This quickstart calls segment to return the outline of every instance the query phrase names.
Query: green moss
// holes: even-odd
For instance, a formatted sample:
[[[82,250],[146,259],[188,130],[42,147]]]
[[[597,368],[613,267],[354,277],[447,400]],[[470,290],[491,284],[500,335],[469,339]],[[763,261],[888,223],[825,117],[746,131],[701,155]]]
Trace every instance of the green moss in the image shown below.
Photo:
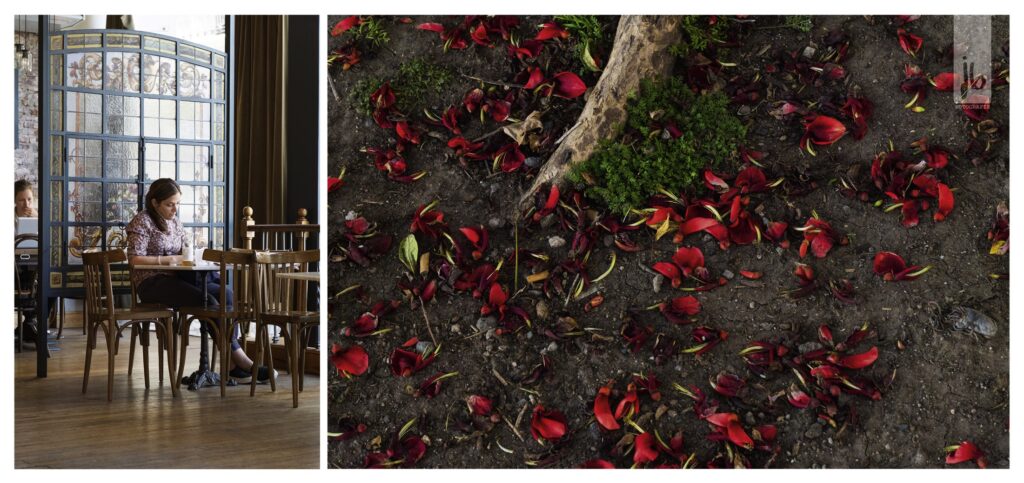
[[[398,109],[402,112],[407,114],[416,113],[426,106],[430,98],[443,91],[452,82],[454,75],[451,70],[443,66],[421,59],[414,59],[400,64],[398,71],[390,80],[391,86],[395,92]],[[369,96],[384,83],[385,79],[373,77],[360,80],[350,89],[348,97],[350,106],[358,113],[367,116],[372,115],[373,109]]]
[[[365,45],[371,45],[376,49],[388,43],[390,39],[389,35],[383,26],[381,20],[371,17],[365,17],[360,24],[348,30],[345,34],[349,35],[352,39]]]
[[[792,15],[790,16],[786,16],[784,20],[784,26],[805,33],[809,32],[813,27],[811,16],[801,15]]]
[[[670,52],[678,56],[687,56],[693,53],[703,51],[712,43],[723,41],[726,28],[726,17],[718,16],[716,23],[710,24],[708,16],[684,16],[681,28],[683,34],[681,42],[670,47]]]
[[[616,140],[603,140],[592,156],[569,175],[572,182],[593,181],[587,189],[588,196],[602,201],[617,212],[623,213],[640,206],[661,188],[676,193],[692,189],[699,182],[701,170],[706,167],[719,167],[735,156],[737,145],[746,135],[746,127],[728,111],[728,99],[721,92],[697,96],[679,79],[671,78],[658,84],[644,79],[639,90],[627,104],[628,117],[622,133]],[[666,135],[660,125],[675,124],[683,134],[674,139]]]

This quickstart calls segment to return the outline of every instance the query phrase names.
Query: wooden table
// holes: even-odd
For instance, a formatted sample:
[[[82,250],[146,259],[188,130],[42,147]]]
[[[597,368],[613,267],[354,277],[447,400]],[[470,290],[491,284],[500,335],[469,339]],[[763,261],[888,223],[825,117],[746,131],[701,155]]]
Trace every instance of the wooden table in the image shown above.
[[[189,376],[183,378],[182,382],[187,384],[189,390],[197,390],[203,387],[220,386],[220,374],[209,369],[208,332],[205,323],[200,322],[201,345],[200,350],[200,361],[199,368]],[[202,273],[203,303],[207,302],[208,292],[206,277],[209,272],[220,270],[221,266],[217,263],[198,261],[191,265],[158,265],[138,264],[132,266],[134,270],[179,271]],[[185,331],[184,321],[182,321],[181,331]]]

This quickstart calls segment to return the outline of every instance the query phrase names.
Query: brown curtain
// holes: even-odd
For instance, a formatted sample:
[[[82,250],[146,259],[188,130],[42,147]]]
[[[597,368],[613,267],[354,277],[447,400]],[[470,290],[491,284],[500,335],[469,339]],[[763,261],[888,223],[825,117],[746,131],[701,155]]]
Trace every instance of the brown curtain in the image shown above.
[[[284,150],[285,129],[284,118],[286,17],[280,16],[238,16],[235,23],[235,63],[236,67],[235,116],[235,190],[234,202],[236,227],[241,221],[242,207],[249,206],[253,207],[255,221],[259,224],[286,223],[285,214],[287,172]],[[241,246],[241,233],[236,229],[234,246]]]

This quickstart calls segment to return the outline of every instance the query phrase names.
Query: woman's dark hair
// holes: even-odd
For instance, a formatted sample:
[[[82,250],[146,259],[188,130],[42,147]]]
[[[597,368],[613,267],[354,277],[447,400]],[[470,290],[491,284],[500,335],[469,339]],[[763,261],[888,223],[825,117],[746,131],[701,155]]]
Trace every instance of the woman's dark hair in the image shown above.
[[[33,187],[32,183],[27,180],[23,179],[15,182],[14,192],[16,196],[20,192],[27,190],[31,190]]]
[[[162,178],[154,181],[150,186],[145,197],[145,210],[159,230],[166,233],[168,229],[166,222],[153,205],[153,200],[158,204],[171,197],[176,194],[181,194],[180,188],[174,180],[167,178]]]

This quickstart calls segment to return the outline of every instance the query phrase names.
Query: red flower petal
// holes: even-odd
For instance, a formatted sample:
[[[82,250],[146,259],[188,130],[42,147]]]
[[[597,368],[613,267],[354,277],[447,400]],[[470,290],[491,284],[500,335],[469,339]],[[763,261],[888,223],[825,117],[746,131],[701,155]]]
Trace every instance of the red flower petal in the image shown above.
[[[472,414],[480,416],[489,416],[492,411],[492,400],[484,396],[474,395],[470,395],[466,400],[468,406]]]
[[[396,133],[398,137],[413,144],[420,144],[420,135],[409,125],[407,121],[398,121],[395,126]]]
[[[902,257],[895,253],[886,251],[883,251],[876,254],[873,265],[875,273],[882,276],[887,280],[892,280],[895,275],[906,268],[906,263]]]
[[[530,71],[528,79],[523,88],[530,90],[535,88],[543,83],[544,79],[544,75],[539,67],[533,67]]]
[[[700,249],[695,247],[680,247],[674,254],[672,258],[673,262],[681,268],[695,269],[699,267],[703,267],[705,263],[703,255]]]
[[[878,348],[874,346],[864,353],[842,357],[839,362],[840,366],[850,369],[861,369],[869,366],[877,360],[878,356]]]
[[[944,72],[933,77],[928,81],[932,84],[936,91],[943,92],[949,92],[953,91],[955,87],[959,86],[962,82],[959,76],[953,72]]]
[[[964,441],[955,447],[946,457],[946,464],[957,464],[974,460],[980,468],[985,468],[987,465],[983,452],[974,444],[969,441]]]
[[[422,23],[415,28],[417,29],[441,33],[444,31],[444,26],[438,23]]]
[[[646,432],[637,435],[634,441],[635,443],[634,457],[633,458],[634,464],[640,464],[652,462],[658,457],[659,453],[657,446],[656,440],[651,432]]]
[[[615,466],[610,462],[606,460],[600,459],[593,459],[585,462],[577,468],[584,469],[615,469]]]
[[[673,287],[678,287],[680,284],[682,275],[679,269],[675,264],[667,262],[657,262],[652,267],[654,270],[672,281]]]
[[[534,40],[543,41],[558,37],[556,38],[567,39],[570,33],[564,29],[557,23],[553,22],[549,22],[540,25],[541,30],[540,30]]]
[[[333,177],[328,177],[328,185],[327,187],[328,193],[333,192],[339,189],[343,186],[343,181],[341,178]]]
[[[332,29],[330,34],[333,38],[340,35],[353,27],[360,25],[362,22],[361,17],[353,15],[342,20],[337,23]]]
[[[947,185],[943,183],[938,183],[938,206],[937,210],[934,214],[934,221],[941,221],[945,219],[953,209],[954,205],[954,195]]]
[[[967,98],[961,105],[963,112],[970,118],[975,121],[982,121],[987,118],[990,107],[990,101],[988,97],[980,94],[974,94],[967,97]]]
[[[602,427],[610,431],[620,429],[621,427],[612,414],[609,400],[611,389],[610,385],[600,388],[594,402],[593,410],[597,421]]]
[[[523,164],[525,160],[525,156],[519,148],[518,143],[513,142],[504,146],[494,153],[494,160],[500,163],[502,171],[508,173],[518,170]]]
[[[499,283],[493,283],[489,290],[488,304],[494,307],[499,307],[504,305],[508,298],[506,293]]]
[[[556,410],[545,410],[541,405],[537,405],[533,411],[530,428],[532,434],[535,440],[544,439],[544,440],[553,441],[560,439],[566,434],[567,430],[566,418],[562,413]]]
[[[374,106],[376,111],[380,111],[389,108],[395,104],[396,100],[395,95],[388,82],[386,82],[370,95],[370,99]]]
[[[671,307],[674,312],[692,316],[698,314],[701,310],[701,304],[695,297],[688,295],[675,298],[671,300]]]
[[[817,115],[806,126],[806,132],[809,136],[810,141],[818,145],[830,145],[834,143],[846,134],[846,128],[841,122],[834,118],[822,115]]]
[[[832,247],[833,243],[832,238],[824,234],[820,234],[812,239],[810,246],[812,253],[818,258],[824,258]]]
[[[343,376],[347,374],[354,375],[360,375],[366,372],[369,360],[367,352],[360,346],[356,345],[348,348],[344,348],[337,344],[333,344],[331,350],[332,354],[331,359],[335,366]]]
[[[744,277],[751,280],[756,280],[761,278],[763,274],[761,272],[741,270],[740,269],[739,274]]]
[[[552,78],[554,82],[554,88],[553,95],[564,98],[571,99],[578,97],[584,93],[587,89],[585,83],[574,73],[566,71],[555,74]]]
[[[917,51],[921,48],[923,42],[922,38],[908,32],[905,29],[901,28],[897,30],[899,42],[902,49],[911,56],[915,56]]]

